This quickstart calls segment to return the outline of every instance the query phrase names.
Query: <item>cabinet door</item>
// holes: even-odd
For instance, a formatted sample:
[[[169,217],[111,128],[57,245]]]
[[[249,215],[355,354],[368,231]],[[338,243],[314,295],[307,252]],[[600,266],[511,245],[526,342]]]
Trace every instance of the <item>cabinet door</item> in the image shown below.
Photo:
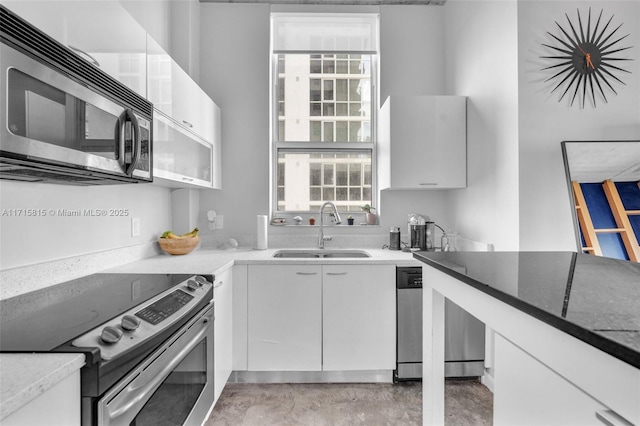
[[[210,98],[152,37],[147,36],[148,98],[153,104],[155,108],[164,113],[179,124],[208,142],[215,140],[216,124],[219,119],[219,110],[215,103]]]
[[[395,293],[395,267],[391,265],[323,265],[323,370],[391,370],[395,368],[396,324]]]
[[[220,274],[217,274],[214,284],[215,315],[214,332],[214,390],[215,400],[217,401],[232,371],[233,355],[233,341],[232,280],[232,270],[229,269]]]
[[[214,153],[213,145],[187,130],[171,119],[156,111],[154,115],[154,150],[153,154],[154,182],[160,185],[178,188],[201,187],[214,188],[214,173],[213,169]]]
[[[380,124],[379,169],[381,188],[410,189],[438,189],[466,187],[466,98],[458,96],[390,96],[380,110]]]
[[[494,407],[494,425],[597,425],[602,426],[603,422],[596,417],[596,413],[603,413],[607,409],[596,400],[576,386],[500,335],[496,334],[495,341]]]
[[[117,1],[56,1],[11,1],[3,2],[8,8],[65,46],[69,48],[142,96],[146,98],[146,32]]]
[[[80,371],[78,370],[67,377],[55,385],[45,392],[39,395],[17,410],[0,421],[1,426],[49,425],[81,426],[81,410],[80,403],[81,399],[80,386]]]
[[[248,271],[248,370],[253,371],[321,371],[322,315],[322,278],[320,265],[250,265]]]
[[[206,94],[173,59],[171,63],[172,71],[172,92],[173,108],[172,117],[186,127],[203,138],[208,141],[212,141],[214,136],[215,104]]]

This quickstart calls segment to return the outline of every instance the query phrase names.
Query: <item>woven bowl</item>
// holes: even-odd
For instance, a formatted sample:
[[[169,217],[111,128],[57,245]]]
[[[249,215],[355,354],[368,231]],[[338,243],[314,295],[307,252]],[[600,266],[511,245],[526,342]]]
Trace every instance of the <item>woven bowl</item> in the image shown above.
[[[172,255],[184,255],[189,253],[195,249],[200,241],[200,236],[194,236],[196,237],[175,239],[169,238],[159,238],[158,241],[160,248],[165,252]]]

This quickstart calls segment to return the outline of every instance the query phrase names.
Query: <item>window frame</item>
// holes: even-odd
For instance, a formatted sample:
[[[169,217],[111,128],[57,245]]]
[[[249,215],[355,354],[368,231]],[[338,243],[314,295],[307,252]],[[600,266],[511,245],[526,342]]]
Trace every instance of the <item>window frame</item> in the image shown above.
[[[374,51],[271,51],[270,82],[271,86],[270,97],[270,200],[270,209],[272,217],[281,217],[288,219],[288,223],[292,223],[292,217],[300,215],[309,215],[313,216],[319,213],[314,210],[278,210],[278,169],[279,152],[303,152],[307,151],[315,153],[351,153],[358,152],[370,154],[371,160],[371,205],[376,207],[378,200],[377,157],[378,97],[379,51]],[[321,141],[289,142],[281,141],[279,136],[280,104],[278,94],[280,89],[279,54],[336,55],[352,54],[371,55],[370,93],[371,99],[370,126],[371,138],[370,142],[325,142]],[[326,78],[336,81],[335,74],[327,74],[333,76]],[[349,212],[348,214],[357,214],[360,212]],[[324,91],[321,89],[321,96],[324,97]],[[321,88],[325,87],[323,82]]]

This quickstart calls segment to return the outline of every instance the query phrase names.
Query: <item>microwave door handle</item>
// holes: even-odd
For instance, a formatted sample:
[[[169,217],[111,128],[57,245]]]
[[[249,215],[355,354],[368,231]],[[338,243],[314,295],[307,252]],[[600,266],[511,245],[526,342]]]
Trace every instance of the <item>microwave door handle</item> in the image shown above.
[[[127,111],[125,110],[117,119],[115,127],[115,142],[117,150],[117,154],[116,152],[118,162],[123,171],[125,170],[125,127]]]
[[[132,133],[132,149],[133,157],[131,162],[128,166],[125,172],[127,176],[132,176],[136,166],[141,156],[141,134],[138,121],[133,112],[129,108],[126,113],[131,123]]]

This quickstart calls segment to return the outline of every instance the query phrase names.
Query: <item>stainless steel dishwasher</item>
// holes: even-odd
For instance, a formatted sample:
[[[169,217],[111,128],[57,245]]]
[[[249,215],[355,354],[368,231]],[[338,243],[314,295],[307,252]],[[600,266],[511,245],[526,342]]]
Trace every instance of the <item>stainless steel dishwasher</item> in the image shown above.
[[[394,373],[394,381],[411,380],[422,380],[422,326],[423,322],[422,287],[422,267],[397,267],[396,275],[397,331],[397,367]],[[484,369],[485,343],[485,331],[484,324],[450,301],[446,299],[445,304],[445,377],[477,377],[482,376]]]

